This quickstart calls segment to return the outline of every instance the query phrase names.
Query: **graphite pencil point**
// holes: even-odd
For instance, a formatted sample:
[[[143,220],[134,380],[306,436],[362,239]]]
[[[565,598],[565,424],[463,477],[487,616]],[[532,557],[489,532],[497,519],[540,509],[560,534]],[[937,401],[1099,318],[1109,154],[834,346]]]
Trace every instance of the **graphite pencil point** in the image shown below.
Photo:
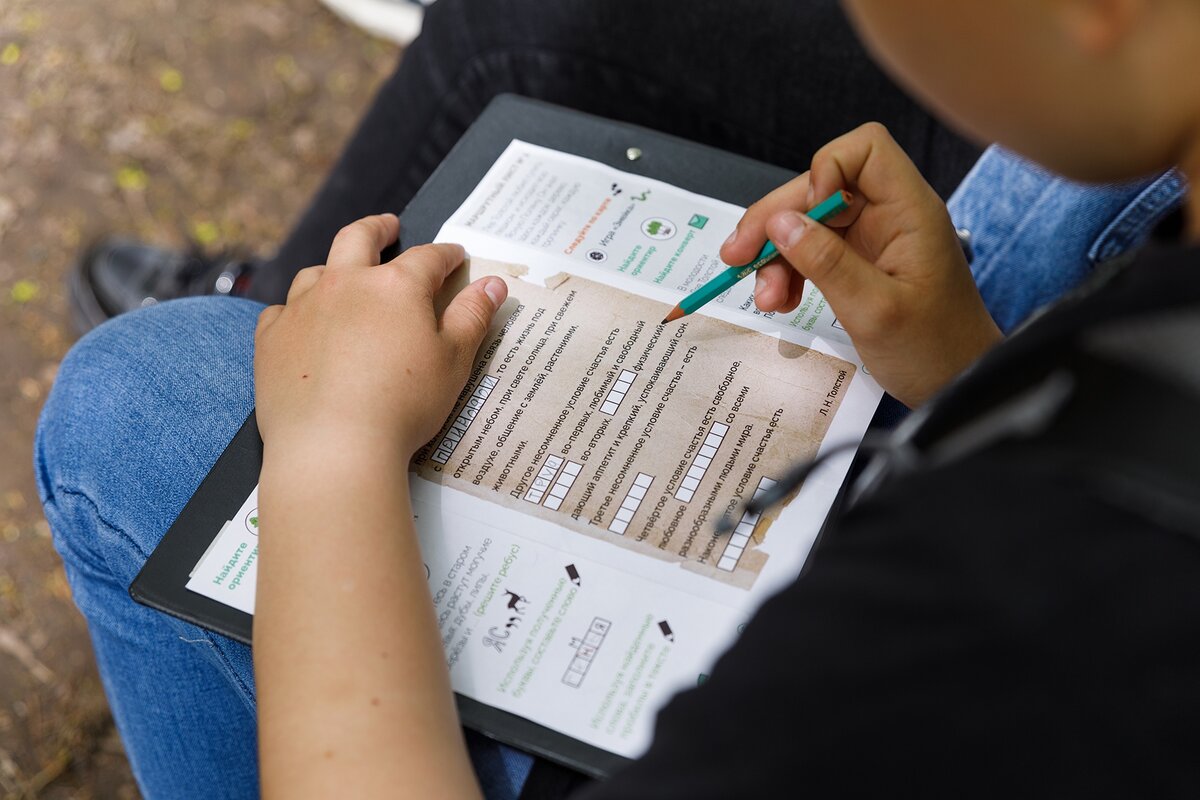
[[[680,306],[676,306],[666,316],[661,324],[667,324],[675,321],[685,316],[687,312],[684,311]]]

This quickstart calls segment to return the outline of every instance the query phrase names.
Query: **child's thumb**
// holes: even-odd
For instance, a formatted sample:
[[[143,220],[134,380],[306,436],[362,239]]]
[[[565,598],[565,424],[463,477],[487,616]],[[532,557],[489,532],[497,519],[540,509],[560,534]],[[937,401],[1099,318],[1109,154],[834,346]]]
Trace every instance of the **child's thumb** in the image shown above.
[[[502,278],[491,276],[474,282],[461,290],[445,310],[442,321],[442,328],[462,354],[468,358],[474,354],[482,342],[497,311],[508,296],[508,286]]]
[[[790,210],[775,215],[767,221],[766,232],[786,261],[804,277],[812,281],[836,310],[850,308],[866,297],[865,293],[882,288],[878,285],[882,278],[880,271],[854,251],[838,234],[807,216],[796,211]]]

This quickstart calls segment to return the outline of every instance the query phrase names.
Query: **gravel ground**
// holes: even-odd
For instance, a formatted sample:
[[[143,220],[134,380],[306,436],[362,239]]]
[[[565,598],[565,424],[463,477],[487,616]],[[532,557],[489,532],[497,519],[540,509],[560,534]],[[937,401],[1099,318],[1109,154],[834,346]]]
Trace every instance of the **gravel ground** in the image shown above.
[[[83,621],[75,609],[38,504],[29,455],[37,413],[53,381],[57,365],[74,339],[65,298],[65,275],[79,247],[106,233],[118,232],[177,247],[190,239],[212,250],[236,246],[247,252],[269,252],[336,155],[380,81],[392,70],[398,50],[343,24],[314,0],[103,0],[0,0],[0,352],[0,678],[0,798],[126,798],[138,795],[99,685]]]

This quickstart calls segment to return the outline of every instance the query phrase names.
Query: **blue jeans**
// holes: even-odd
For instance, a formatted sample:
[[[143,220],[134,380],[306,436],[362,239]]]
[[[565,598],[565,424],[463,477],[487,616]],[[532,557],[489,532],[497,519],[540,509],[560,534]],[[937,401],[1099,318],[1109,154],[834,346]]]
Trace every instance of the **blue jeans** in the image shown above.
[[[260,305],[244,300],[206,298],[172,302],[114,319],[79,342],[65,360],[41,419],[34,452],[41,497],[79,609],[87,619],[104,685],[139,784],[149,797],[252,797],[257,795],[255,693],[250,648],[133,603],[126,592],[135,575],[253,406],[252,336]],[[1175,173],[1131,186],[1084,188],[1063,181],[994,148],[988,151],[950,203],[957,223],[971,228],[976,248],[975,271],[992,313],[1006,330],[1086,276],[1091,264],[1140,243],[1156,221],[1182,198],[1183,184]],[[516,797],[533,763],[530,757],[477,736],[467,735],[473,761],[488,798]]]
[[[252,798],[258,795],[254,674],[249,647],[134,603],[126,592],[138,571],[253,407],[253,333],[261,304],[239,299],[200,298],[167,303],[111,320],[77,343],[65,360],[43,413],[35,445],[35,465],[41,496],[77,605],[87,620],[103,684],[140,788],[150,798]],[[473,762],[488,798],[516,798],[531,766],[533,758],[473,734],[467,734]]]

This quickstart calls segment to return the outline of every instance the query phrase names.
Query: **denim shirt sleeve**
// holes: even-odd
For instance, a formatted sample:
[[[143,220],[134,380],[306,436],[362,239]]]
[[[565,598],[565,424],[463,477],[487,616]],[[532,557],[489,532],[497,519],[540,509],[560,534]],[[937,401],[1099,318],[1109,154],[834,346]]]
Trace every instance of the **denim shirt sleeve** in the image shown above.
[[[1118,256],[1144,243],[1156,224],[1180,203],[1187,190],[1183,176],[1175,169],[1152,178],[1125,184],[1087,185],[1068,181],[995,145],[988,148],[950,199],[948,206],[956,228],[968,230],[974,256],[971,268],[989,311],[1006,334],[1033,313],[1081,283],[1097,263]]]

